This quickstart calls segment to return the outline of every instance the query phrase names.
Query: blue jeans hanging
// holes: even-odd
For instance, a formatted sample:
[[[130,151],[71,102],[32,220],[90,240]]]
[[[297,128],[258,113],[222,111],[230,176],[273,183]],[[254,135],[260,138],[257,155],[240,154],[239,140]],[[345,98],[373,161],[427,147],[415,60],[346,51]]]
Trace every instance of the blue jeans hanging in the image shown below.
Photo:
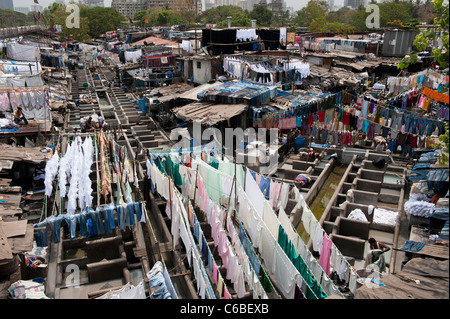
[[[118,223],[118,225],[121,230],[125,229],[126,224],[127,222],[126,218],[127,214],[127,210],[126,206],[122,205],[121,205],[117,207]]]
[[[135,203],[131,202],[133,203],[128,203],[127,208],[127,225],[131,226],[134,225],[135,225],[135,216],[134,218],[135,210]]]
[[[110,234],[112,229],[110,226],[110,217],[108,212],[109,208],[104,207],[100,210],[102,217],[103,215],[104,225],[104,229],[105,233]]]
[[[89,213],[89,217],[92,219],[92,223],[95,234],[100,235],[105,233],[103,222],[99,208],[96,209],[98,210],[93,211],[95,210],[90,209]]]
[[[74,214],[65,214],[64,216],[63,214],[65,222],[67,223],[71,239],[75,238],[76,232],[76,228],[78,221],[78,215]]]
[[[34,236],[38,247],[46,247],[48,246],[47,227],[47,221],[45,220],[40,223],[36,224],[34,224]]]
[[[141,204],[141,202],[135,202],[134,205],[134,210],[137,217],[137,220],[140,221],[142,217]]]
[[[80,227],[80,236],[87,236],[87,215],[86,211],[83,211],[78,215]]]
[[[60,241],[60,232],[61,224],[63,219],[62,215],[58,215],[57,217],[51,216],[47,218],[47,222],[51,229],[52,241],[54,243],[59,243]]]

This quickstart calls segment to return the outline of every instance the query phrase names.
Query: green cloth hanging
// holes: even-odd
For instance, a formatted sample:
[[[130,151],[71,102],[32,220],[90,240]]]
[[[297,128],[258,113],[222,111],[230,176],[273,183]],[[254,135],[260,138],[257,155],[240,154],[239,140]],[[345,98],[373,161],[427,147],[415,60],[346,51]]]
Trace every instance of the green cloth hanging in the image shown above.
[[[172,178],[173,182],[174,182],[175,186],[181,186],[183,182],[181,176],[179,172],[179,164],[175,163],[169,156],[165,156],[165,160],[164,167],[165,170],[167,175]]]
[[[155,157],[154,162],[157,167],[160,171],[160,172],[164,174],[165,170],[164,172],[164,168],[161,162],[161,159],[159,157]]]
[[[294,266],[299,272],[306,282],[307,286],[311,288],[310,292],[308,287],[305,295],[309,300],[308,294],[315,299],[322,299],[328,297],[317,280],[313,278],[305,262],[301,256],[296,254],[294,246],[292,242],[289,238],[283,227],[280,224],[278,235],[278,242],[280,246],[292,262]]]
[[[219,163],[215,158],[211,158],[210,165],[211,166],[216,169],[218,169],[219,165]]]
[[[220,202],[220,199],[222,195],[221,186],[221,181],[219,173],[208,169],[207,176],[206,191],[211,200],[217,204],[221,203]]]
[[[262,267],[261,266],[260,271],[261,277],[260,282],[262,286],[266,293],[269,293],[273,291],[271,283],[267,275]]]

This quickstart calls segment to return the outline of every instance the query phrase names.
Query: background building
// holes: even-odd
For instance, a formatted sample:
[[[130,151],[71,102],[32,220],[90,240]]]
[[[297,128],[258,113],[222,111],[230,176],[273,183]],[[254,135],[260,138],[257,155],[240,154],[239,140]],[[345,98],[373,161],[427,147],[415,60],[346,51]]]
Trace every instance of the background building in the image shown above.
[[[344,0],[344,6],[352,8],[357,8],[362,5],[362,6],[366,6],[367,2],[367,0]]]
[[[284,0],[260,0],[259,3],[254,4],[257,5],[255,6],[260,5],[265,7],[272,11],[274,13],[278,13],[284,11],[286,7]]]
[[[334,10],[334,6],[335,8],[334,1],[335,0],[328,0],[329,12],[335,11]]]
[[[104,0],[80,0],[80,3],[87,5],[91,7],[96,7],[96,6],[100,7],[104,7]]]
[[[200,0],[172,0],[173,4],[169,3],[169,7],[181,11],[193,11],[198,13],[196,14],[201,14],[202,10],[202,1]],[[157,6],[163,6],[165,2],[169,2],[167,1],[157,1],[159,2],[163,2],[163,4]],[[151,0],[148,2],[156,2]]]
[[[41,5],[36,4],[32,4],[30,7],[30,11],[35,12],[42,12],[43,10],[43,6]]]
[[[146,0],[148,9],[149,8],[154,7],[163,7],[166,3],[170,6],[168,7],[174,8],[174,6],[177,2],[177,0]],[[194,1],[190,1],[188,0],[188,2],[196,2]]]
[[[30,8],[28,7],[15,7],[14,10],[15,11],[25,14],[28,14],[26,13],[30,12]]]
[[[116,9],[119,13],[128,18],[133,18],[136,12],[142,10],[146,10],[148,7],[147,0],[112,0],[111,7]]]
[[[14,7],[13,0],[1,0],[0,3],[0,9],[7,9],[14,10]]]

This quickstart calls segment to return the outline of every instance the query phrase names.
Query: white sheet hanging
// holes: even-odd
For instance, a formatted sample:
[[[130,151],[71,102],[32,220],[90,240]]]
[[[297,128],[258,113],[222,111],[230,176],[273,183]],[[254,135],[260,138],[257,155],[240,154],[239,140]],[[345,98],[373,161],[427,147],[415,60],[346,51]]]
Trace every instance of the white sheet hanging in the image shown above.
[[[190,41],[188,40],[182,40],[182,49],[188,52],[189,53],[193,53],[194,51],[192,47],[192,45]]]
[[[10,59],[20,61],[39,61],[40,59],[40,51],[38,47],[20,44],[18,43],[7,43],[7,57]]]
[[[59,157],[58,152],[55,152],[51,159],[46,163],[45,172],[45,178],[44,182],[45,188],[45,196],[50,197],[52,193],[53,188],[52,185],[53,181],[56,176],[58,172],[59,161]]]
[[[257,38],[256,29],[237,29],[236,32],[236,40],[244,42],[257,40]]]

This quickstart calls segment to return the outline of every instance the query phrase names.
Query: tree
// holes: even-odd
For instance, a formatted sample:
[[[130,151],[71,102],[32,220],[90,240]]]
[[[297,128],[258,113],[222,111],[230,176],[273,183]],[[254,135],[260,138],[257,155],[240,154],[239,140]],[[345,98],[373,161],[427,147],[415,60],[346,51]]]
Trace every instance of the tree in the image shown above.
[[[34,24],[34,21],[33,16],[26,15],[22,13],[14,11],[7,9],[0,9],[0,26],[1,28],[10,27],[15,27]]]
[[[317,0],[310,0],[307,5],[307,6],[298,11],[297,12],[297,16],[294,20],[294,22],[298,26],[304,27],[308,27],[314,19],[320,18],[322,17],[326,17],[328,10],[328,5],[325,1]]]
[[[180,16],[174,11],[172,10],[166,10],[164,9],[158,14],[157,19],[157,25],[160,26],[178,25],[187,23],[185,22],[187,21]]]
[[[309,26],[308,30],[312,32],[326,32],[327,30],[328,24],[325,17],[320,17],[314,19]]]
[[[64,4],[54,2],[43,10],[44,20],[45,18],[45,23],[48,24],[52,16],[58,9],[65,8]]]
[[[148,15],[147,10],[140,10],[136,12],[133,18],[133,20],[138,22],[144,24],[146,16]]]
[[[449,164],[449,126],[448,122],[443,122],[445,133],[439,136],[439,141],[442,142],[438,145],[434,145],[437,149],[441,149],[441,153],[439,155],[439,163],[441,166],[445,166]]]
[[[346,37],[350,34],[354,33],[354,27],[337,22],[333,22],[331,23],[327,22],[325,18],[321,16],[321,18],[314,19],[310,26],[309,25],[309,30],[313,32],[328,32],[338,34],[343,36]]]
[[[338,11],[330,12],[328,13],[327,18],[328,22],[332,22],[347,23],[350,19],[350,17],[358,10],[354,9],[350,9],[349,7],[342,7],[337,10]]]
[[[219,6],[217,7],[203,12],[201,16],[199,16],[199,21],[203,24],[214,24],[223,23],[223,21],[227,21],[227,17],[237,15],[243,15],[248,17],[244,10],[240,7],[236,6]]]
[[[256,5],[252,11],[251,10],[250,15],[249,15],[251,19],[256,19],[257,26],[270,26],[272,21],[273,15],[272,11],[263,6],[259,5],[257,7]]]
[[[290,23],[290,16],[289,11],[281,11],[276,14],[275,14],[273,19],[272,20],[272,25],[274,25],[278,27],[283,27]]]
[[[391,26],[388,22],[394,23],[394,21],[398,20],[396,23],[399,21],[404,24],[412,18],[412,6],[407,2],[385,2],[378,4],[380,8],[380,27],[386,27]]]
[[[61,38],[66,41],[68,37],[72,37],[76,40],[86,42],[90,41],[91,37],[97,37],[108,31],[116,30],[120,23],[125,19],[116,9],[109,7],[91,7],[84,5],[79,5],[80,9],[80,28],[67,28],[66,23],[66,19],[69,14],[66,10],[66,6],[61,4],[53,3],[51,6],[47,7],[45,12],[48,19],[53,19],[54,23],[62,26],[62,31]]]
[[[82,6],[80,10],[80,16],[88,18],[89,24],[89,33],[91,37],[97,37],[109,31],[116,30],[120,23],[126,19],[114,8],[108,7],[94,7]]]
[[[366,24],[366,20],[369,14],[368,12],[367,14],[364,8],[359,8],[350,18],[349,23],[350,21],[350,25],[354,27],[356,32],[363,32],[368,30]]]
[[[411,64],[415,64],[418,61],[417,52],[426,51],[430,51],[432,56],[434,57],[434,61],[442,68],[448,68],[449,50],[449,4],[448,0],[434,0],[435,10],[441,12],[442,14],[440,18],[434,20],[434,28],[419,33],[413,43],[417,50],[406,56],[397,64],[397,67],[402,70],[408,68]]]
[[[231,25],[233,27],[246,27],[251,26],[251,22],[249,17],[247,16],[245,12],[241,12],[243,13],[237,13],[233,15],[232,14]],[[217,23],[218,28],[219,27],[227,27],[228,23],[227,19]]]
[[[419,20],[419,21],[424,22],[428,24],[433,24],[434,20],[437,15],[437,13],[434,8],[434,4],[432,3],[424,3],[423,5],[419,5],[416,10],[417,16]]]

